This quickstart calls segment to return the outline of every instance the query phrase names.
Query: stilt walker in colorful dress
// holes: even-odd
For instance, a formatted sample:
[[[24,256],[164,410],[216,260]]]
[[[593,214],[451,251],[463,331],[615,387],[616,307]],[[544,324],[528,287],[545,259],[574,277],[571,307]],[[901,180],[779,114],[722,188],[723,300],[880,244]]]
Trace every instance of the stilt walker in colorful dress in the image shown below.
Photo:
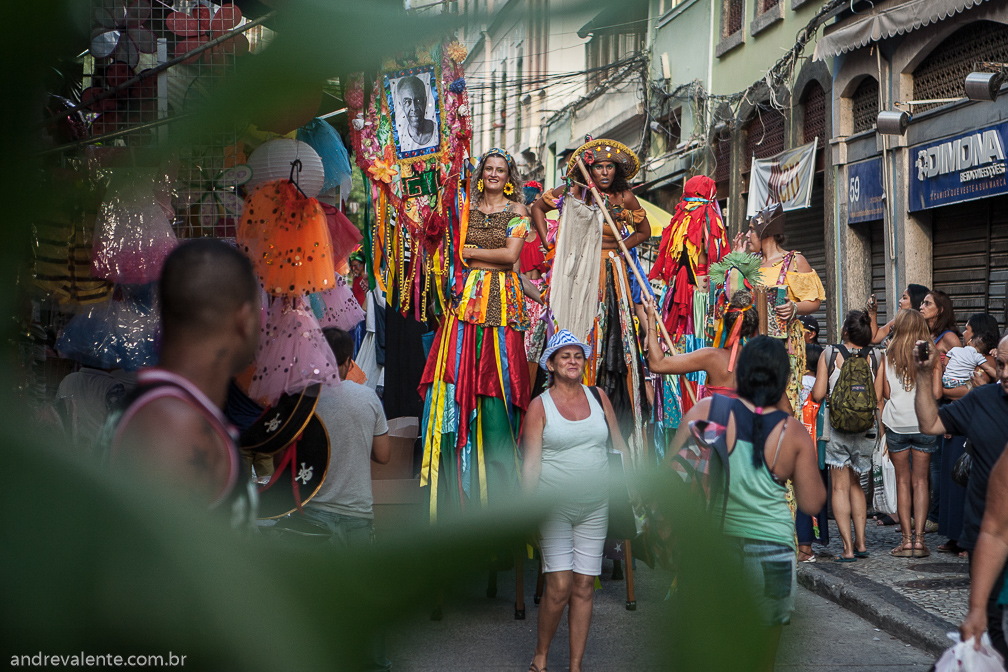
[[[784,338],[791,365],[791,375],[787,388],[787,393],[794,415],[800,414],[801,381],[805,370],[805,345],[803,327],[798,317],[814,313],[826,297],[821,280],[800,252],[785,250],[786,240],[784,233],[785,214],[781,205],[776,203],[763,208],[750,219],[748,231],[740,232],[734,239],[734,249],[760,255],[763,283],[768,291],[780,289],[778,304],[768,313],[772,323],[778,326],[776,336]]]
[[[529,325],[519,275],[513,270],[521,252],[529,223],[515,162],[505,150],[493,148],[482,156],[471,179],[469,199],[460,221],[458,273],[453,307],[436,333],[419,389],[424,399],[422,484],[430,483],[430,520],[436,520],[439,505],[447,504],[453,509],[485,505],[490,500],[509,495],[517,486],[519,459],[516,440],[529,400],[529,383],[523,332]]]
[[[602,258],[600,268],[597,316],[587,341],[593,352],[585,371],[585,384],[602,388],[611,400],[633,458],[642,456],[646,444],[643,420],[649,413],[644,386],[644,375],[631,289],[631,273],[609,228],[605,227],[602,234]],[[621,143],[606,139],[595,139],[587,142],[574,152],[568,164],[566,185],[546,191],[531,208],[531,216],[543,246],[549,246],[545,214],[554,208],[562,211],[564,198],[569,195],[589,203],[593,198],[589,189],[581,183],[583,177],[576,163],[580,158],[588,167],[592,180],[600,193],[613,220],[621,232],[624,245],[629,251],[650,237],[650,226],[645,211],[631,191],[628,182],[639,171],[639,161],[634,152]],[[645,298],[651,294],[649,288],[643,288]]]

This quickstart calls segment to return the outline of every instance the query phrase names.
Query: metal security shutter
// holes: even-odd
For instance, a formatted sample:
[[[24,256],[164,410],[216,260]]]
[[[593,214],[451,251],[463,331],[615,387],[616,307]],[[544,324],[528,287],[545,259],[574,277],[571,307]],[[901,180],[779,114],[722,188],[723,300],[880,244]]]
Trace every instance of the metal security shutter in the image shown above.
[[[824,227],[824,193],[822,176],[818,175],[815,180],[810,207],[805,209],[786,212],[785,233],[787,237],[786,248],[801,252],[825,286],[826,268],[826,249]],[[828,342],[826,315],[829,296],[814,315],[819,322],[820,328],[820,343]]]
[[[973,313],[986,312],[997,318],[1002,332],[1006,325],[1005,302],[1006,282],[1008,278],[1008,197],[1000,196],[935,209],[933,219],[933,287],[947,293],[952,298],[960,328]]]
[[[867,223],[870,239],[871,265],[871,290],[875,295],[878,303],[877,318],[880,326],[886,323],[895,317],[896,307],[894,306],[891,316],[888,310],[885,272],[886,266],[886,257],[883,220],[876,220]]]

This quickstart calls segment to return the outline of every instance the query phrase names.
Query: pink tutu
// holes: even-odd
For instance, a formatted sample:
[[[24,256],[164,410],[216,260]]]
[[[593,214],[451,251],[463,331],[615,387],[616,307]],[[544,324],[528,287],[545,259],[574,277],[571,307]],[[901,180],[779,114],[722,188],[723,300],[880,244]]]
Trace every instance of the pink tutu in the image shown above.
[[[92,275],[115,283],[126,284],[143,284],[158,280],[165,259],[178,242],[171,224],[174,215],[164,177],[151,172],[120,170],[114,174],[96,219],[92,257]]]
[[[323,335],[320,325],[303,297],[294,298],[280,297],[272,301],[266,326],[262,333],[255,363],[255,368],[249,388],[249,397],[267,405],[273,405],[283,393],[293,394],[317,383],[332,386],[338,385],[340,381],[334,355]]]
[[[318,321],[322,328],[336,327],[345,331],[350,331],[365,318],[365,314],[342,276],[337,275],[335,288],[313,294],[313,299],[318,297],[322,314]]]

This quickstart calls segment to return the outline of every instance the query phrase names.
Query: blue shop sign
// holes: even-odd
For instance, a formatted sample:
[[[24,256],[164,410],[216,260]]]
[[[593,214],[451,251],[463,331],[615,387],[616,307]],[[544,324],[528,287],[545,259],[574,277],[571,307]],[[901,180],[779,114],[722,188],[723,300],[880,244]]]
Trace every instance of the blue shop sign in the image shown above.
[[[916,146],[910,150],[910,156],[913,161],[910,178],[908,210],[912,212],[1001,194],[1008,193],[1008,183],[1006,179],[1005,148],[1008,137],[1008,122],[997,125],[935,143],[928,143]]]
[[[881,157],[850,164],[847,167],[848,204],[847,211],[849,224],[859,223],[883,219],[885,203],[885,198],[882,180],[882,170]]]

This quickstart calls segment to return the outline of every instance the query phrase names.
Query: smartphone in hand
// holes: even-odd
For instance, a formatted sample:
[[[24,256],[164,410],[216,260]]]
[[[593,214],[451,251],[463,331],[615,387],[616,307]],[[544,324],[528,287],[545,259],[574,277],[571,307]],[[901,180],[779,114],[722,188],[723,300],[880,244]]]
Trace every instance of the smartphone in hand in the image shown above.
[[[919,362],[923,363],[927,361],[929,357],[929,348],[927,342],[921,342],[917,344],[917,357]]]

